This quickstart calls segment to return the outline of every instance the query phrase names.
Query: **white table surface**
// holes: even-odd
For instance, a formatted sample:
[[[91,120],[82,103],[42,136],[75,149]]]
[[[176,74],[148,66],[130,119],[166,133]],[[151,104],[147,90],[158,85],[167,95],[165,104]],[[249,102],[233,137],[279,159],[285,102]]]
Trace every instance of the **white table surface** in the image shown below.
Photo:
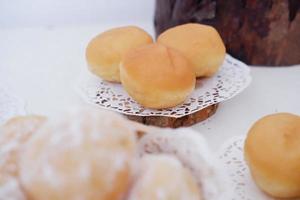
[[[82,103],[81,99],[74,90],[74,86],[82,74],[87,73],[85,58],[85,48],[89,40],[98,33],[106,29],[120,24],[97,25],[76,27],[57,27],[37,28],[15,29],[0,29],[0,83],[4,82],[21,98],[26,102],[26,109],[28,113],[51,115],[58,112],[72,104]],[[300,115],[300,65],[290,67],[275,68],[257,67],[252,67],[251,72],[253,79],[251,85],[244,91],[234,98],[220,104],[216,114],[209,119],[192,127],[204,135],[213,149],[217,149],[223,142],[233,136],[246,134],[251,125],[258,119],[267,114],[279,112],[291,112]],[[137,24],[153,34],[153,28],[151,24]]]

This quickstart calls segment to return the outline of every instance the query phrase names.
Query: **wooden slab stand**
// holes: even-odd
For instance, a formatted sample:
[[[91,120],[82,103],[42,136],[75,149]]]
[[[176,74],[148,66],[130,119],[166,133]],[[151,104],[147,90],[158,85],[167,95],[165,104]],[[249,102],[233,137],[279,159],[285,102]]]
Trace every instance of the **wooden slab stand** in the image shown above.
[[[214,104],[194,113],[179,118],[160,116],[141,116],[125,115],[129,118],[128,119],[147,125],[151,125],[161,127],[165,127],[176,128],[180,127],[191,126],[201,121],[203,121],[213,115],[216,111],[218,107],[218,104]]]

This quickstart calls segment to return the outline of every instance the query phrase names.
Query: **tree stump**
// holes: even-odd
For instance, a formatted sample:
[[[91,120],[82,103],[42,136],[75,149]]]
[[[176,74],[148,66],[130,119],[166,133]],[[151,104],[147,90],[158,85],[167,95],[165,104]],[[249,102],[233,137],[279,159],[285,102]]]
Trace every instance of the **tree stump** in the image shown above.
[[[221,0],[156,0],[155,21],[155,25],[156,35],[173,26],[190,22],[201,23],[214,26],[219,32],[224,41],[228,53],[237,58],[251,65],[291,65],[300,63],[300,0],[233,0],[229,1]]]

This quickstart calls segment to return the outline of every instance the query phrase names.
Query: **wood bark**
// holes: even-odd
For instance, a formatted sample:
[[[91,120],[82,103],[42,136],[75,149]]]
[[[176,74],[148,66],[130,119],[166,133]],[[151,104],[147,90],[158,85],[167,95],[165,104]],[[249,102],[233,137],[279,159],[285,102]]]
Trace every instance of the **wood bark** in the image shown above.
[[[274,65],[274,66],[300,64],[300,0],[204,0],[156,0],[155,20],[154,21],[156,33],[157,35],[169,28],[177,25],[192,22],[207,24],[214,26],[219,32],[224,41],[228,53],[237,58],[251,65]]]
[[[176,128],[186,126],[190,126],[195,124],[208,118],[213,115],[216,111],[218,106],[218,104],[214,104],[214,105],[209,106],[201,110],[186,116],[179,118],[168,117],[162,116],[136,116],[126,115],[129,119],[146,125],[151,125],[161,127],[165,127]]]

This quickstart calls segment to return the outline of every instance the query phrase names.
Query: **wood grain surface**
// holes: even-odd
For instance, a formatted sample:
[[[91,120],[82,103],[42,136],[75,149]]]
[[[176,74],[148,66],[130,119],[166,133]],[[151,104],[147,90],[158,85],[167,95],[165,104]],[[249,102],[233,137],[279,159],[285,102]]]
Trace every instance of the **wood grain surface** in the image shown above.
[[[220,33],[225,43],[228,53],[237,58],[251,65],[262,65],[275,66],[300,64],[300,0],[229,0],[231,1],[220,0],[156,0],[155,20],[154,22],[157,35],[169,28],[177,25],[192,22],[207,24],[214,26]]]
[[[126,115],[129,119],[146,125],[151,125],[161,127],[169,127],[174,128],[190,126],[202,121],[208,118],[213,115],[216,111],[218,107],[218,104],[214,104],[194,113],[187,115],[183,117],[177,118],[161,116],[138,116]]]

